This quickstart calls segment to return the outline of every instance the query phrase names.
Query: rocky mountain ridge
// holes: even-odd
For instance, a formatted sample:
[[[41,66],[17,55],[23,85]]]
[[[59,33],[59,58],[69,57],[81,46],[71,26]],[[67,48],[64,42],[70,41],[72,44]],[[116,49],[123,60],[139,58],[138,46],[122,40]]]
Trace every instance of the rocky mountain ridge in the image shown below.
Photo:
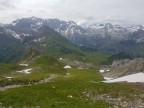
[[[103,74],[107,77],[113,78],[117,78],[122,77],[128,75],[144,72],[144,59],[142,58],[139,58],[131,60],[127,59],[116,61],[113,62],[111,66],[111,72],[107,72]]]
[[[10,24],[6,25],[5,28],[8,32],[10,32],[14,35],[15,33],[16,38],[24,36],[30,36],[34,34],[41,26],[46,25],[52,29],[53,29],[58,32],[62,35],[66,37],[74,43],[83,46],[88,46],[85,44],[89,44],[89,41],[93,40],[95,38],[103,38],[115,40],[127,40],[131,38],[130,34],[132,34],[139,31],[139,30],[143,31],[144,29],[144,28],[142,25],[138,25],[130,27],[123,27],[119,25],[113,25],[109,23],[105,24],[97,24],[89,25],[85,27],[80,26],[75,23],[76,22],[70,21],[68,22],[57,19],[44,19],[33,17],[29,17],[31,18],[24,18],[14,21]],[[140,42],[141,42],[141,39],[139,38],[135,41]],[[84,42],[85,41],[87,42]]]
[[[119,25],[113,25],[109,23],[105,24],[96,24],[90,25],[83,27],[79,25],[72,21],[64,21],[57,19],[45,19],[33,17],[29,17],[31,18],[26,18],[18,19],[10,24],[5,25],[1,28],[0,33],[0,37],[3,36],[9,37],[9,38],[14,40],[18,43],[21,43],[27,45],[27,44],[32,42],[33,43],[42,42],[46,38],[42,35],[38,35],[43,32],[44,28],[44,26],[49,28],[59,33],[64,37],[65,37],[73,43],[81,47],[85,47],[92,50],[103,53],[118,54],[122,52],[123,52],[133,57],[143,57],[144,53],[144,27],[140,25],[131,27],[123,27]]]

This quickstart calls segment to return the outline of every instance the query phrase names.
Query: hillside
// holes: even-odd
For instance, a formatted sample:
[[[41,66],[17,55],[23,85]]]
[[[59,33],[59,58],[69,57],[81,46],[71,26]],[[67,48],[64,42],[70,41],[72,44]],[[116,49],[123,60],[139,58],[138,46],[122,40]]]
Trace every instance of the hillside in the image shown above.
[[[1,54],[2,59],[1,62],[11,62],[13,61],[10,59],[8,58],[12,57],[13,59],[13,60],[18,61],[22,55],[23,56],[27,51],[27,47],[32,47],[36,49],[39,49],[41,53],[43,53],[47,55],[52,56],[58,59],[61,58],[76,60],[84,62],[91,62],[95,64],[99,64],[109,56],[109,54],[103,54],[94,52],[96,51],[91,50],[87,51],[72,43],[67,39],[57,32],[45,25],[41,25],[43,26],[38,26],[37,30],[30,36],[24,36],[20,35],[13,31],[13,32],[8,29],[9,28],[5,29],[3,28],[4,31],[2,32],[5,32],[5,30],[9,31],[7,34],[6,32],[3,40],[6,41],[11,41],[8,43],[3,43],[2,49],[8,45],[6,44],[8,44],[11,50],[12,50],[13,46],[15,48],[13,52],[14,53],[9,53],[9,56],[6,51],[2,51],[3,54]],[[21,32],[27,32],[33,31],[29,29],[20,28],[19,27],[18,31],[24,30]],[[14,28],[17,30],[17,26]],[[21,26],[23,25],[19,25],[18,27]],[[7,35],[7,39],[6,37]],[[28,30],[30,31],[27,31]],[[12,33],[14,34],[11,34]]]
[[[21,56],[25,48],[30,45],[34,45],[41,49],[44,52],[51,56],[52,55],[56,57],[57,58],[68,58],[86,61],[90,61],[91,62],[92,58],[93,57],[88,57],[86,56],[91,54],[86,53],[79,48],[80,47],[85,47],[86,49],[90,49],[90,50],[86,52],[95,52],[106,55],[113,55],[121,53],[121,52],[130,57],[130,58],[143,57],[144,53],[143,34],[144,27],[139,25],[138,26],[128,27],[123,27],[119,25],[113,25],[109,23],[107,24],[95,24],[84,27],[81,26],[72,21],[68,21],[68,22],[57,19],[45,19],[33,17],[29,17],[31,18],[24,18],[16,20],[9,24],[5,25],[1,27],[1,33],[0,35],[6,36],[2,39],[5,41],[9,41],[11,42],[6,42],[1,45],[1,49],[3,52],[1,52],[2,57],[0,61],[5,62],[15,61]],[[4,45],[12,50],[11,54],[9,50],[4,51],[2,49],[5,49],[3,45]],[[83,58],[87,58],[91,59],[91,60],[83,60]],[[14,47],[17,46],[15,49],[11,47]],[[10,59],[12,58],[16,59],[14,60]],[[111,59],[110,58],[112,64],[112,57]],[[90,55],[94,57],[96,56],[92,55]]]
[[[111,84],[103,83],[103,78],[97,69],[80,69],[76,68],[66,69],[62,68],[67,64],[60,63],[57,59],[43,55],[37,57],[27,64],[0,64],[0,102],[0,107],[12,107],[16,108],[27,107],[27,108],[34,107],[38,107],[42,108],[53,107],[60,108],[58,107],[71,108],[75,108],[79,107],[88,108],[101,108],[116,107],[114,106],[120,107],[124,107],[124,106],[133,108],[143,106],[143,88],[142,84],[131,84],[121,83]]]
[[[113,62],[111,66],[111,71],[109,72],[104,73],[104,76],[112,78],[117,78],[122,77],[128,75],[139,73],[144,72],[144,59],[140,58],[139,59],[135,59],[131,60],[127,59],[116,61]]]
[[[7,34],[4,30],[4,28],[0,27],[0,61],[3,62],[7,63],[9,62],[13,62],[17,60],[21,57],[23,51],[22,50],[24,46],[16,39],[10,34]]]
[[[120,25],[115,25],[110,23],[102,24],[94,24],[83,26],[81,26],[72,21],[65,21],[57,19],[45,19],[34,17],[29,17],[31,18],[26,18],[18,19],[9,24],[8,24],[4,26],[5,30],[6,31],[13,35],[17,40],[26,42],[32,39],[34,39],[38,32],[41,27],[46,26],[57,32],[67,39],[71,42],[79,46],[83,46],[90,49],[97,51],[95,52],[104,53],[115,54],[123,52],[130,56],[134,58],[139,57],[143,57],[144,51],[143,39],[144,37],[144,27],[141,25],[136,25],[132,26],[124,27]],[[67,51],[64,47],[64,51],[68,52],[70,51]]]
[[[37,42],[35,43],[39,45],[43,48],[44,53],[48,54],[49,56],[53,56],[57,58],[64,57],[72,58],[76,58],[76,57],[78,58],[79,56],[82,57],[84,56],[82,52],[81,52],[79,47],[73,44],[68,40],[64,37],[63,37],[58,33],[51,29],[46,26],[44,26],[38,30],[40,31],[38,32],[42,32],[40,33],[36,36],[41,38],[37,38],[35,41]],[[36,41],[38,40],[39,40],[41,41]],[[43,40],[40,40],[41,39]]]
[[[106,60],[111,60],[122,59],[128,56],[122,53],[112,56],[108,54],[102,54],[86,48],[80,48],[73,44],[63,37],[58,33],[46,26],[42,26],[42,27],[38,29],[37,34],[29,38],[29,37],[25,38],[21,44],[26,46],[19,62],[11,64],[0,64],[0,107],[14,107],[19,108],[24,107],[28,108],[32,107],[41,108],[53,107],[60,108],[58,107],[71,108],[75,108],[80,107],[87,108],[91,108],[126,107],[124,106],[133,108],[143,106],[143,84],[116,83],[112,83],[108,84],[104,82],[104,78],[98,70],[99,66],[96,65],[103,63]],[[65,66],[69,66],[69,69],[65,68]],[[84,63],[89,61],[91,64]]]

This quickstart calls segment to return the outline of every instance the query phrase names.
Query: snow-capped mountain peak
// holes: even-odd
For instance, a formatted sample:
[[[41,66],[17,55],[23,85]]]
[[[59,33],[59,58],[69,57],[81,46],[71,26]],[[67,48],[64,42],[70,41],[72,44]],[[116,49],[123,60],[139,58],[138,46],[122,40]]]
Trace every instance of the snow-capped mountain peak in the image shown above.
[[[128,28],[129,32],[133,32],[132,33],[137,31],[140,30],[144,30],[144,26],[140,25],[136,25],[136,26],[127,27],[127,30]]]
[[[129,35],[139,30],[144,30],[144,27],[140,25],[129,27],[123,27],[119,25],[114,25],[110,23],[102,24],[95,24],[87,25],[84,27],[81,26],[72,21],[65,21],[57,19],[44,19],[33,17],[29,17],[31,18],[25,18],[19,19],[6,26],[5,27],[10,30],[15,32],[18,35],[15,35],[17,39],[19,34],[20,37],[34,36],[43,25],[45,25],[54,30],[58,32],[62,35],[67,38],[74,43],[78,44],[79,45],[84,45],[86,40],[87,43],[89,40],[89,44],[92,44],[94,39],[101,38],[101,39],[108,38],[112,40],[128,40],[126,39],[131,38]],[[142,42],[143,38],[142,35],[141,35],[137,42]]]
[[[19,19],[17,19],[17,20],[12,22],[11,24],[12,26],[16,26],[16,25],[19,21]]]
[[[113,28],[113,25],[109,23],[108,22],[105,26],[106,28],[111,29]]]

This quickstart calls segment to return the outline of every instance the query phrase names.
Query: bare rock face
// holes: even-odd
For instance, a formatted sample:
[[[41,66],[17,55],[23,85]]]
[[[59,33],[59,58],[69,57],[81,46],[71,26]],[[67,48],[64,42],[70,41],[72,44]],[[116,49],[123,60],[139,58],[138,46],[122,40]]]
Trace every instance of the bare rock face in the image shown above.
[[[116,78],[121,77],[128,75],[137,73],[144,72],[144,59],[140,58],[137,59],[132,60],[128,60],[128,59],[118,61],[114,61],[111,67],[111,71],[106,73],[104,73],[104,76]]]

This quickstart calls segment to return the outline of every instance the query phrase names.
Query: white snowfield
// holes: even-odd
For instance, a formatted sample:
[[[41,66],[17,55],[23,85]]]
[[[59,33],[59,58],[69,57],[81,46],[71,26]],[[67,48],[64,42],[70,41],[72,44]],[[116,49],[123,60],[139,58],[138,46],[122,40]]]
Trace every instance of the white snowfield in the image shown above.
[[[106,70],[101,70],[103,69],[99,70],[100,73],[104,73],[105,71]]]
[[[28,64],[20,64],[20,66],[28,66]]]
[[[113,78],[105,77],[104,78],[106,81],[113,80]]]
[[[134,83],[139,82],[144,83],[144,73],[135,73],[137,74],[133,74],[122,77],[114,79],[112,78],[104,77],[104,79],[107,80],[102,82],[108,83],[121,82],[127,82]]]
[[[109,72],[111,70],[109,69],[100,69],[99,71],[100,73]]]
[[[71,66],[67,65],[63,68],[67,69],[71,69]]]
[[[26,70],[16,71],[20,73],[30,74],[32,69],[24,69]]]

